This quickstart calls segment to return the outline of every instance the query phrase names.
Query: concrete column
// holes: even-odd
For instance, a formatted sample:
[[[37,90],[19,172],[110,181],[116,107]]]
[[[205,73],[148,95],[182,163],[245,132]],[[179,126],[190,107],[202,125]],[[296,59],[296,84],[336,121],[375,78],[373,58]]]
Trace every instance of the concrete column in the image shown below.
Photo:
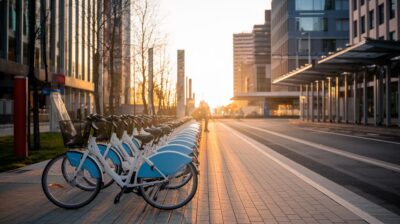
[[[300,94],[299,98],[300,114],[300,119],[303,120],[304,120],[303,107],[302,96],[303,98],[303,86],[301,83],[300,88]]]
[[[363,124],[366,125],[368,124],[368,106],[367,89],[367,80],[366,75],[367,77],[367,73],[368,72],[364,71],[363,76]]]
[[[310,83],[311,91],[311,98],[310,102],[311,106],[311,121],[314,122],[314,84],[312,83]]]
[[[344,77],[344,117],[345,123],[348,123],[348,74],[345,74]]]
[[[353,104],[354,112],[353,111],[354,119],[353,121],[355,125],[356,124],[358,123],[358,115],[359,117],[358,111],[359,105],[358,107],[357,100],[358,96],[357,95],[357,73],[355,73],[357,72],[353,73]]]
[[[391,115],[392,109],[392,104],[391,106],[392,100],[392,91],[390,87],[391,82],[390,77],[391,73],[390,69],[390,65],[386,65],[385,68],[385,77],[386,91],[385,96],[386,94],[385,100],[386,114],[385,121],[386,127],[389,127],[391,125],[392,113]]]
[[[377,114],[378,107],[377,98],[377,79],[376,74],[374,74],[373,79],[373,98],[374,96],[373,100],[374,116],[374,124],[376,125],[378,124],[377,119],[378,119]]]
[[[322,99],[322,121],[325,122],[326,120],[325,114],[326,112],[326,104],[325,106],[326,102],[325,104],[326,101],[325,96],[326,98],[325,87],[325,81],[323,80],[321,81]]]
[[[319,87],[319,82],[317,79],[316,84],[316,98],[317,114],[317,121],[320,122],[320,95],[319,90],[320,92]]]
[[[378,100],[378,125],[381,125],[383,122],[383,114],[384,110],[383,103],[384,105],[383,96],[383,73],[381,72],[379,73],[378,90],[378,94],[377,92]]]
[[[309,91],[308,84],[306,84],[306,103],[305,101],[307,111],[306,118],[307,121],[309,121],[309,113],[310,115],[309,110],[310,112],[309,107]]]
[[[398,75],[398,84],[397,89],[398,87],[397,91],[398,89],[397,93],[398,97],[397,96],[398,100],[398,104],[397,102],[398,106],[398,111],[397,109],[398,117],[398,122],[397,120],[398,124],[398,127],[400,127],[400,72]]]
[[[339,80],[339,76],[337,76],[336,79],[336,89],[335,87],[336,92],[335,96],[336,100],[336,115],[335,113],[336,117],[336,122],[339,123],[340,121],[340,89],[339,91],[340,85]]]
[[[329,122],[332,122],[332,100],[331,87],[332,83],[331,83],[332,81],[330,77],[328,79],[328,114]]]
[[[391,126],[391,81],[390,76],[391,78],[391,72],[390,65],[386,65],[388,66],[385,66],[385,83],[386,87],[385,92],[385,110],[386,114],[385,119],[385,123],[387,127]]]

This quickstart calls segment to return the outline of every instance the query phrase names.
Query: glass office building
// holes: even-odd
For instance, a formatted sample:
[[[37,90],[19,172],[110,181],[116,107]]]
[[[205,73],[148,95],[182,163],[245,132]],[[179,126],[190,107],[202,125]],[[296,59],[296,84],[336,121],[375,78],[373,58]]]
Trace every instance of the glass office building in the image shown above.
[[[348,0],[272,0],[272,16],[271,21],[272,33],[271,37],[272,73],[272,79],[275,79],[297,68],[309,63],[309,55],[314,59],[340,48],[344,48],[348,42],[349,24],[349,4]],[[272,91],[298,91],[298,86],[285,86],[277,84],[272,84]]]

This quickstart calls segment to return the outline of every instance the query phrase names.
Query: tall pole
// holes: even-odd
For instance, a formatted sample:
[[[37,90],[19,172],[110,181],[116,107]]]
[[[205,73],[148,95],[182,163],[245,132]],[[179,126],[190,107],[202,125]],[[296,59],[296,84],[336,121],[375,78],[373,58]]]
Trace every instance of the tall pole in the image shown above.
[[[155,111],[154,109],[153,94],[153,48],[149,48],[148,53],[148,96],[150,108],[150,114],[153,115],[154,115]]]
[[[311,64],[311,43],[310,32],[308,32],[308,64]]]

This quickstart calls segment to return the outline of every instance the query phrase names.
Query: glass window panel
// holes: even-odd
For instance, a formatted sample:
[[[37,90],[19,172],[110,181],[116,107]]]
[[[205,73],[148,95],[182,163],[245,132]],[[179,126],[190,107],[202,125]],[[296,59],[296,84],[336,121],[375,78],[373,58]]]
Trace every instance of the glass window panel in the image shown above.
[[[374,14],[374,10],[370,10],[372,11],[369,11],[369,15],[368,19],[369,21],[368,23],[369,29],[373,29],[375,25]]]
[[[296,19],[297,25],[297,30],[300,31],[327,31],[327,19],[322,17],[299,17]]]
[[[383,24],[384,22],[384,4],[380,4],[382,5],[379,5],[378,10],[379,10],[378,12],[379,20],[379,24]]]

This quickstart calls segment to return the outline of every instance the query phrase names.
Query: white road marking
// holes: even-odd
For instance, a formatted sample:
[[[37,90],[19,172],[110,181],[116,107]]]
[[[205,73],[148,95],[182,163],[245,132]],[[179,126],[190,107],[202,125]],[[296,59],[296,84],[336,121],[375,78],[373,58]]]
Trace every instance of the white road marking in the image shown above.
[[[247,127],[253,129],[261,131],[267,133],[296,142],[313,147],[319,149],[339,155],[352,159],[384,168],[398,172],[400,172],[400,166],[395,164],[378,160],[364,156],[363,156],[348,152],[335,148],[320,144],[317,144],[312,142],[297,138],[286,135],[272,131],[256,127],[251,126],[237,122],[235,122],[239,125]]]
[[[358,136],[354,135],[342,134],[344,133],[338,133],[326,131],[318,130],[307,128],[300,128],[298,129],[313,131],[313,132],[317,132],[329,134],[341,136],[356,138],[368,140],[380,142],[392,144],[400,145],[400,142],[389,141],[387,140],[378,139],[367,137]],[[367,135],[370,135],[370,133],[367,133]]]
[[[310,178],[304,175],[295,169],[286,164],[265,151],[250,141],[247,137],[233,129],[222,123],[219,123],[222,125],[232,133],[232,134],[241,139],[248,144],[258,151],[284,168],[315,188],[332,199],[338,203],[363,219],[369,223],[384,223],[379,220],[343,198],[316,182]],[[273,150],[265,145],[264,147],[269,150]],[[384,209],[377,205],[375,205],[382,209]]]

